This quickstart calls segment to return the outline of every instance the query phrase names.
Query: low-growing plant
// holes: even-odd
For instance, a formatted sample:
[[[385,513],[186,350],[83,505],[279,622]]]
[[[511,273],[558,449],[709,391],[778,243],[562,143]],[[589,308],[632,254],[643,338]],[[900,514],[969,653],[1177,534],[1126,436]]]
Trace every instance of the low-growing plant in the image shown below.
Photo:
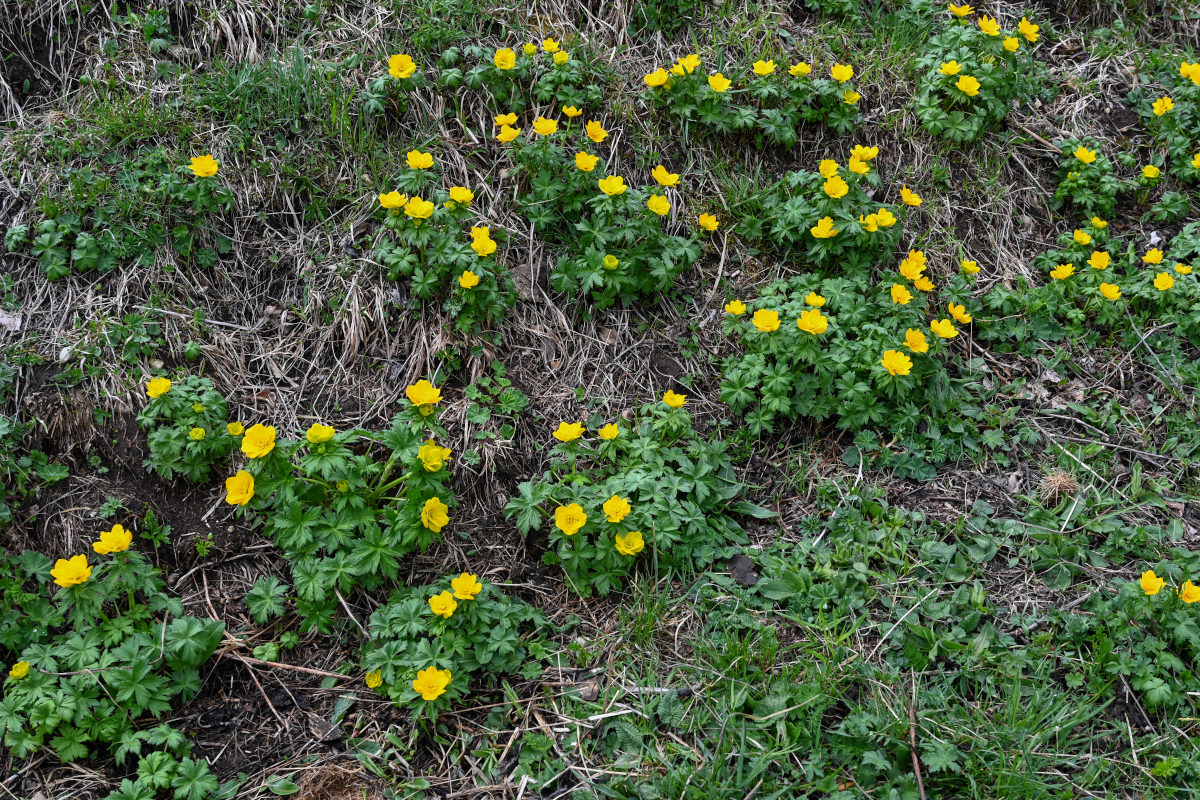
[[[988,129],[1003,120],[1015,100],[1029,100],[1037,90],[1039,70],[1032,52],[1040,36],[1038,27],[1023,17],[1016,32],[1003,31],[996,19],[982,15],[973,23],[964,18],[974,10],[969,5],[957,6],[952,4],[942,17],[945,21],[943,29],[930,39],[923,55],[915,61],[915,67],[923,73],[914,100],[914,107],[925,128],[936,135],[960,142],[975,141]]]
[[[247,460],[244,468],[226,480],[227,503],[251,510],[265,533],[281,549],[290,566],[297,610],[305,630],[330,630],[339,604],[356,589],[375,591],[399,579],[401,557],[426,548],[439,538],[455,502],[449,487],[449,450],[434,443],[433,436],[443,434],[432,411],[441,398],[441,392],[424,380],[408,388],[409,408],[397,415],[389,429],[379,432],[357,429],[340,432],[316,422],[300,440],[277,439],[274,427],[256,423],[241,434],[240,449]]]
[[[53,462],[47,454],[39,450],[23,452],[22,441],[34,426],[34,422],[22,422],[15,418],[0,413],[0,528],[12,519],[12,509],[9,503],[18,502],[31,494],[35,488],[53,485],[69,477],[69,468],[65,465]]]
[[[187,754],[187,740],[166,726],[140,730],[136,723],[147,714],[156,718],[171,710],[174,697],[190,698],[200,690],[202,679],[198,668],[212,655],[224,634],[224,623],[186,616],[180,600],[166,596],[160,572],[139,552],[128,550],[133,534],[119,524],[101,534],[92,548],[104,557],[99,563],[89,563],[86,553],[52,563],[47,557],[31,551],[4,558],[0,573],[5,580],[6,611],[3,616],[2,645],[18,657],[4,684],[4,699],[0,703],[0,726],[5,744],[17,758],[26,758],[45,744],[66,762],[111,750],[119,763],[142,752],[143,744],[171,743],[175,755]],[[51,581],[61,588],[51,597],[49,587]]]
[[[448,50],[442,55],[438,86],[444,89],[466,88],[485,93],[485,104],[496,113],[522,112],[532,103],[557,107],[597,108],[603,105],[602,79],[594,65],[578,53],[570,53],[552,38],[547,38],[540,45],[528,42],[516,49],[507,47],[491,50],[476,46]],[[457,65],[461,61],[479,61],[476,66],[465,71]]]
[[[695,53],[679,58],[669,69],[659,68],[643,77],[647,88],[642,97],[646,103],[663,109],[673,117],[718,133],[751,132],[760,145],[767,141],[790,148],[798,141],[798,128],[806,122],[823,124],[839,134],[848,133],[861,123],[860,95],[853,81],[853,66],[837,63],[831,66],[829,78],[812,76],[812,65],[802,60],[790,65],[785,76],[773,60],[759,60],[749,67],[724,66],[723,58],[718,58],[715,71],[711,76],[700,70],[701,60]]]
[[[517,416],[530,404],[530,398],[514,386],[507,376],[507,369],[503,362],[496,360],[491,363],[493,374],[482,374],[477,381],[464,388],[464,397],[470,401],[466,414],[466,421],[479,427],[474,433],[475,440],[479,441],[492,439],[506,441],[511,440],[516,432],[515,423]],[[471,449],[460,455],[463,461],[470,464],[478,464],[481,457],[478,449]]]
[[[1185,59],[1175,60],[1153,54],[1146,69],[1139,72],[1140,79],[1147,82],[1130,92],[1130,102],[1147,127],[1165,147],[1178,177],[1191,182],[1200,182],[1200,62],[1191,63]]]
[[[149,456],[145,462],[146,469],[169,479],[179,475],[193,482],[206,482],[217,463],[226,459],[243,427],[240,422],[228,423],[226,401],[209,379],[190,375],[176,381],[160,376],[151,379],[145,386],[150,401],[139,413],[137,419],[142,428],[148,431]]]
[[[1132,188],[1130,184],[1115,176],[1113,162],[1100,151],[1100,147],[1090,140],[1068,139],[1059,145],[1063,154],[1059,168],[1060,178],[1052,203],[1055,209],[1062,208],[1070,203],[1077,212],[1086,215],[1109,215],[1114,212],[1119,194]]]
[[[488,226],[474,226],[470,218],[474,193],[466,187],[453,187],[434,201],[394,191],[379,195],[380,206],[384,213],[384,229],[376,244],[376,255],[387,270],[390,281],[406,277],[414,295],[421,300],[442,300],[442,307],[455,322],[455,327],[462,332],[479,333],[485,326],[498,322],[515,302],[516,294],[512,275],[496,255],[499,248]],[[427,170],[434,163],[432,154],[414,150],[409,153],[409,168],[398,181],[407,192],[423,191],[429,180]]]
[[[430,585],[399,589],[370,617],[367,642],[362,655],[367,685],[399,705],[411,707],[415,718],[432,717],[468,692],[473,683],[491,686],[502,676],[519,673],[535,676],[541,672],[537,664],[529,662],[530,656],[541,649],[541,636],[531,639],[521,629],[529,626],[535,630],[547,624],[543,614],[519,599],[507,596],[493,583],[479,580],[478,575],[463,573],[453,579],[446,577]]]
[[[646,549],[655,567],[689,571],[729,552],[731,546],[745,541],[745,534],[733,515],[742,513],[765,519],[774,514],[745,501],[736,500],[743,488],[734,473],[725,443],[702,436],[693,429],[690,415],[683,407],[687,396],[669,391],[661,402],[646,404],[632,420],[607,423],[585,438],[584,423],[562,423],[554,433],[558,443],[551,449],[549,469],[538,479],[523,482],[505,510],[526,538],[549,521],[549,547],[542,560],[563,567],[569,586],[580,595],[605,594],[618,587],[638,563],[638,555]]]

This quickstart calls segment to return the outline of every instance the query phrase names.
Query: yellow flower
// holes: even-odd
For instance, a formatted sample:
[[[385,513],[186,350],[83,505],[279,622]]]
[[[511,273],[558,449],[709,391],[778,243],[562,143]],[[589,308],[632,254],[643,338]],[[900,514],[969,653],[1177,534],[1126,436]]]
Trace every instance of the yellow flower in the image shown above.
[[[421,521],[423,526],[434,533],[439,533],[449,521],[448,512],[448,506],[435,495],[426,501],[421,512]]]
[[[497,140],[503,143],[507,143],[516,139],[519,135],[522,129],[510,126],[511,125],[504,125],[496,136]]]
[[[1098,151],[1089,149],[1079,145],[1072,154],[1076,159],[1085,164],[1091,164],[1096,160],[1097,152]]]
[[[1090,267],[1099,270],[1103,270],[1107,268],[1111,262],[1111,255],[1105,251],[1096,251],[1091,254],[1088,262]]]
[[[843,83],[851,79],[854,74],[853,66],[835,63],[831,69],[831,76],[836,82]]]
[[[756,75],[765,76],[772,74],[776,71],[776,63],[772,60],[758,60],[753,65],[753,70]]]
[[[961,6],[950,4],[948,7],[949,11],[957,17],[962,18],[971,14],[975,9],[971,6],[965,4]]]
[[[1092,237],[1086,232],[1081,229],[1076,229],[1073,234],[1073,238],[1076,243],[1082,246],[1086,246],[1092,242]]]
[[[930,292],[934,290],[934,285],[930,278],[927,276],[922,275],[913,282],[914,287],[923,292]]]
[[[1102,283],[1100,286],[1100,291],[1105,298],[1114,301],[1121,297],[1121,292],[1118,285],[1107,283]]]
[[[1005,37],[1003,44],[1004,49],[1012,53],[1016,53],[1018,51],[1020,44],[1019,40],[1015,37]]]
[[[1093,216],[1090,220],[1091,225],[1095,228],[1101,230],[1107,227],[1108,223],[1102,219],[1097,216]]]
[[[559,51],[560,47],[559,43],[551,38],[543,39],[542,46],[543,50],[548,53],[554,53]]]
[[[972,76],[968,75],[963,75],[956,82],[956,87],[965,94],[972,97],[977,96],[980,88],[980,84],[978,80]]]
[[[533,131],[538,135],[547,136],[554,134],[558,130],[558,125],[557,121],[538,116],[532,124]]]
[[[879,148],[866,146],[855,144],[851,151],[851,158],[857,159],[862,161],[869,162],[875,159],[879,153]]]
[[[598,186],[603,193],[609,196],[619,195],[625,193],[626,187],[622,177],[610,175],[598,181]]]
[[[970,275],[974,275],[978,273],[980,268],[975,260],[962,259],[960,262],[960,267],[963,272]]]
[[[879,229],[877,214],[872,214],[865,216],[860,215],[859,220],[860,223],[868,233],[876,233]]]
[[[829,159],[823,159],[818,165],[818,170],[823,178],[828,179],[838,174],[839,166],[836,161]]]
[[[899,266],[898,271],[908,280],[916,281],[926,269],[926,258],[923,251],[915,250],[910,250]]]
[[[260,424],[256,424],[246,430],[240,448],[243,454],[252,459],[264,457],[275,448],[276,432],[274,426],[267,426]]]
[[[367,687],[371,689],[378,689],[382,684],[382,678],[381,671],[376,670],[365,673],[364,681]]]
[[[91,568],[88,564],[86,554],[81,554],[68,559],[58,559],[50,572],[55,584],[61,587],[66,588],[86,582],[91,576]]]
[[[840,230],[833,227],[833,222],[831,217],[826,216],[820,219],[815,227],[810,228],[811,235],[815,238],[822,239],[831,238],[837,234]]]
[[[190,168],[193,173],[199,177],[209,177],[214,176],[217,172],[220,164],[209,154],[205,154],[191,159]]]
[[[938,71],[945,76],[953,76],[958,74],[961,69],[961,65],[955,60],[950,60],[952,61],[942,63]]]
[[[1154,180],[1160,177],[1162,171],[1155,165],[1151,164],[1143,167],[1142,172],[1143,177],[1149,180]]]
[[[828,328],[828,317],[824,316],[818,308],[812,308],[802,311],[797,321],[797,328],[801,331],[806,332],[812,335],[820,335],[826,332]]]
[[[1191,580],[1186,580],[1180,587],[1178,594],[1181,600],[1187,604],[1191,604],[1200,601],[1200,587],[1196,586]]]
[[[562,113],[570,119],[580,116],[583,110],[573,106],[567,105],[562,107]]]
[[[1200,62],[1192,63],[1182,61],[1179,68],[1180,77],[1189,78],[1200,86]]]
[[[932,320],[930,326],[931,331],[940,338],[945,339],[953,338],[959,334],[950,319]]]
[[[707,213],[703,213],[698,216],[697,221],[699,226],[706,231],[710,232],[714,231],[719,227],[719,223],[717,219],[714,215]]]
[[[1157,248],[1153,248],[1146,253],[1142,258],[1143,262],[1147,264],[1156,265],[1162,262],[1164,255],[1163,251]]]
[[[395,191],[385,193],[381,193],[378,198],[381,206],[390,210],[402,208],[408,201],[408,196]]]
[[[194,441],[202,441],[206,435],[206,430],[202,427],[193,427],[189,432],[189,437]]]
[[[780,318],[776,311],[768,309],[759,309],[754,312],[751,321],[758,331],[766,333],[777,331],[780,326]]]
[[[631,511],[631,507],[628,500],[615,494],[603,503],[603,510],[609,523],[618,523],[628,516]]]
[[[803,77],[808,76],[811,72],[811,65],[805,62],[799,62],[789,67],[789,73],[795,77]]]
[[[901,193],[902,202],[906,205],[914,207],[920,206],[923,201],[919,195],[909,190],[907,186],[902,186]]]
[[[474,194],[469,188],[458,186],[454,186],[449,189],[449,197],[452,202],[461,205],[468,205],[474,200]]]
[[[335,428],[318,423],[314,423],[306,432],[306,438],[311,444],[318,445],[332,440],[335,435]]]
[[[824,306],[827,302],[826,298],[822,296],[815,291],[811,291],[805,298],[805,302],[809,305],[819,308]]]
[[[1028,21],[1026,17],[1023,17],[1018,25],[1018,30],[1026,40],[1032,43],[1037,41],[1039,37],[1039,26]]]
[[[885,207],[881,207],[875,214],[876,220],[879,227],[890,227],[896,224],[897,218]]]
[[[119,524],[115,524],[110,530],[101,532],[99,540],[93,543],[93,550],[100,555],[118,553],[126,551],[132,543],[132,533]]]
[[[906,330],[905,338],[906,340],[906,345],[913,353],[926,353],[930,349],[926,338],[923,332],[916,329],[910,328]]]
[[[503,48],[496,51],[493,58],[493,62],[496,67],[501,70],[509,70],[515,68],[516,54],[511,48]]]
[[[227,433],[231,436],[239,436],[243,434],[245,429],[243,423],[237,421],[226,424]]]
[[[531,56],[535,55],[538,51],[538,47],[535,43],[527,42],[522,46],[522,50],[526,56]]]
[[[432,201],[427,201],[419,197],[412,197],[405,206],[404,211],[407,216],[414,219],[427,219],[432,216],[435,209],[435,205]]]
[[[891,288],[891,298],[894,304],[902,305],[906,305],[911,301],[913,296],[903,284],[893,284]]]
[[[468,289],[473,288],[480,283],[480,277],[470,270],[466,270],[459,276],[458,283],[461,288]]]
[[[598,434],[600,438],[606,441],[610,441],[616,439],[620,433],[617,424],[609,423],[599,429]]]
[[[666,187],[671,187],[677,185],[679,181],[679,175],[675,173],[670,173],[664,166],[660,164],[653,169],[651,174],[655,181],[660,185]]]
[[[1200,152],[1197,152],[1193,157],[1191,164],[1193,168],[1200,170]]]
[[[700,57],[696,54],[689,54],[679,59],[671,71],[673,74],[680,75],[689,74],[697,69],[701,63]]]
[[[647,208],[659,216],[664,216],[670,213],[671,207],[670,203],[664,196],[653,194],[647,199]]]
[[[448,448],[444,448],[436,444],[433,439],[428,439],[418,450],[418,457],[422,464],[425,471],[431,472],[435,472],[439,471],[443,468],[445,461],[449,459],[452,451]]]
[[[1191,274],[1193,270],[1191,266],[1188,266],[1181,263],[1176,263],[1174,267],[1175,272],[1179,274],[1184,275]]]
[[[228,504],[244,506],[254,497],[254,476],[245,470],[240,470],[234,475],[229,477],[224,481],[227,493],[225,500]]]
[[[844,93],[842,99],[843,103],[853,105],[857,103],[861,99],[862,95],[855,91],[847,89]]]
[[[1157,116],[1162,117],[1174,108],[1174,102],[1168,95],[1157,99],[1153,105],[1153,113]]]
[[[988,17],[985,15],[980,17],[977,21],[979,27],[982,32],[989,36],[994,37],[998,36],[1000,32],[1000,27],[998,21],[993,18]]]
[[[1165,580],[1159,578],[1153,570],[1149,570],[1142,573],[1139,583],[1146,596],[1151,596],[1159,593],[1165,585]]]
[[[406,388],[406,395],[410,402],[419,407],[435,405],[443,399],[440,390],[433,386],[428,380],[422,379],[415,384],[411,385]]]
[[[599,157],[582,151],[575,154],[575,164],[577,169],[584,172],[592,172],[599,160]]]
[[[169,379],[162,377],[154,377],[146,384],[146,393],[151,398],[157,398],[166,393],[170,390],[172,383]]]
[[[9,672],[9,677],[14,680],[20,680],[26,677],[30,670],[30,664],[26,661],[19,661],[13,665]]]
[[[707,80],[708,84],[713,91],[719,93],[724,93],[731,87],[731,81],[725,77],[720,71],[708,77]]]
[[[640,531],[633,531],[625,534],[618,534],[615,538],[615,546],[618,552],[624,555],[630,556],[634,556],[644,549],[644,541]]]
[[[834,175],[826,180],[823,185],[823,191],[830,197],[834,199],[839,199],[845,196],[848,191],[848,184],[838,175]]]
[[[599,143],[608,137],[608,133],[603,127],[600,122],[592,120],[586,123],[585,128],[586,135],[595,143]]]
[[[885,351],[880,363],[892,376],[904,376],[910,374],[912,367],[912,361],[910,357],[898,351],[889,349]]]
[[[587,517],[582,508],[576,502],[566,506],[560,506],[555,509],[555,525],[564,535],[571,536],[578,532],[587,523]]]
[[[659,68],[644,76],[644,81],[648,86],[654,88],[664,86],[669,80],[670,76],[663,68]]]
[[[517,115],[514,113],[509,113],[505,114],[497,115],[494,118],[494,122],[496,126],[511,126],[515,124],[517,120]]]
[[[959,323],[965,325],[971,323],[973,317],[969,314],[965,312],[965,305],[952,303],[948,303],[948,310],[951,316]]]
[[[729,314],[736,317],[745,314],[747,307],[740,299],[734,299],[724,305],[724,310]]]
[[[486,235],[473,239],[471,247],[476,254],[481,257],[486,257],[494,253],[497,248],[496,242]],[[463,284],[460,279],[460,284],[465,288],[471,288]],[[472,286],[478,283],[478,275],[476,279]]]
[[[1153,282],[1155,287],[1159,291],[1166,291],[1170,289],[1174,286],[1175,282],[1174,278],[1167,272],[1162,272],[1157,274]]]
[[[667,390],[663,396],[663,402],[671,408],[676,409],[680,408],[686,404],[687,399],[687,395],[677,393],[672,390]]]
[[[474,600],[482,591],[483,587],[476,574],[464,572],[451,581],[451,587],[457,600]]]
[[[1073,265],[1064,263],[1065,264],[1058,264],[1055,269],[1051,270],[1050,275],[1057,280],[1064,280],[1069,277],[1074,273],[1075,269]]]
[[[410,168],[420,170],[432,167],[434,160],[431,153],[424,153],[415,149],[407,153],[407,163]]]
[[[620,263],[618,258],[611,254],[606,254],[602,261],[602,266],[606,269],[610,270],[615,269]]]
[[[436,595],[432,596],[427,600],[430,608],[434,614],[448,619],[452,616],[457,607],[457,603],[449,591],[444,591]]]
[[[870,166],[868,162],[862,160],[852,156],[848,161],[847,165],[849,170],[860,175],[867,175],[870,171]]]
[[[452,675],[449,669],[444,670],[431,666],[418,672],[416,677],[412,682],[413,689],[420,694],[425,701],[432,701],[444,694],[452,679]]]
[[[389,73],[393,78],[400,79],[406,79],[412,77],[415,73],[417,69],[416,65],[412,58],[407,54],[391,55],[388,62]]]
[[[564,443],[573,441],[581,437],[584,431],[583,424],[578,422],[570,423],[564,422],[560,422],[559,426],[552,434],[556,440]]]

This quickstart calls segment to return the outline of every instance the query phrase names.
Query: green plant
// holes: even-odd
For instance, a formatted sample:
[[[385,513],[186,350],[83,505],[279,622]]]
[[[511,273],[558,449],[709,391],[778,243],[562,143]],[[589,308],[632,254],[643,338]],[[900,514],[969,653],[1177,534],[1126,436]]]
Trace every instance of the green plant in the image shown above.
[[[734,513],[766,518],[774,514],[745,501],[734,501],[742,491],[723,442],[710,441],[693,430],[690,414],[682,408],[683,396],[670,392],[663,402],[647,404],[631,422],[608,423],[585,441],[582,423],[562,423],[554,435],[558,442],[551,450],[549,469],[539,478],[521,483],[515,496],[504,509],[526,538],[552,519],[544,562],[561,566],[572,589],[582,595],[605,594],[619,587],[624,577],[633,570],[643,549],[649,550],[654,567],[687,570],[710,563],[746,539]]]
[[[1054,208],[1062,208],[1069,202],[1080,213],[1087,215],[1109,215],[1114,212],[1119,194],[1133,187],[1115,176],[1112,161],[1091,141],[1071,138],[1062,142],[1059,146],[1063,154],[1060,164],[1060,179],[1052,203]]]
[[[758,61],[750,68],[725,65],[723,55],[718,56],[713,76],[700,70],[701,58],[692,53],[679,59],[669,70],[660,68],[644,77],[647,89],[642,96],[645,103],[664,109],[669,115],[718,133],[751,132],[759,145],[769,141],[789,148],[798,141],[798,127],[806,122],[819,122],[839,134],[849,133],[861,123],[862,117],[858,104],[862,98],[852,82],[853,67],[838,63],[831,67],[830,78],[812,78],[812,65],[802,61],[790,66],[786,76],[780,74],[774,61]],[[744,81],[745,88],[731,88]]]
[[[467,88],[477,92],[485,92],[484,104],[495,113],[521,113],[532,103],[558,108],[569,106],[581,109],[601,107],[604,101],[600,77],[590,58],[580,52],[569,53],[552,39],[546,39],[540,49],[535,43],[527,43],[516,50],[507,47],[491,50],[476,46],[448,49],[440,59],[441,69],[437,80],[438,88],[445,89]],[[478,65],[464,72],[458,65],[460,61],[479,61]]]
[[[1129,101],[1146,126],[1165,147],[1178,177],[1191,182],[1200,181],[1200,81],[1200,62],[1192,63],[1186,60],[1168,57],[1166,53],[1153,53],[1146,68],[1138,74],[1139,84],[1130,92]]]
[[[12,520],[12,509],[9,503],[21,501],[39,486],[51,486],[69,477],[69,468],[65,465],[52,462],[47,454],[39,450],[32,450],[27,453],[22,452],[22,441],[35,424],[31,422],[21,422],[14,418],[0,414],[0,485],[0,527]]]
[[[119,525],[101,535],[94,549],[113,556],[90,566],[84,554],[53,564],[43,555],[28,551],[19,557],[8,557],[3,574],[7,599],[14,602],[4,614],[3,646],[16,654],[18,663],[5,682],[0,721],[5,743],[17,758],[26,758],[45,743],[62,759],[70,762],[110,748],[120,764],[130,754],[140,755],[143,744],[169,739],[176,754],[187,753],[187,742],[162,725],[159,729],[138,729],[135,722],[147,714],[158,717],[171,709],[171,698],[195,696],[201,685],[199,667],[213,654],[225,631],[223,622],[186,616],[179,600],[166,596],[160,574],[141,553],[128,550],[131,534]],[[51,597],[48,589],[51,578],[62,587]]]
[[[699,0],[639,0],[633,5],[631,28],[640,31],[659,31],[668,32],[678,29],[693,20],[702,4]]]
[[[336,433],[331,427],[315,423],[300,440],[276,439],[273,427],[257,425],[245,431],[240,448],[248,458],[244,468],[227,480],[227,502],[252,509],[264,532],[281,549],[290,566],[296,604],[304,629],[328,630],[341,600],[357,589],[376,591],[400,578],[400,557],[426,548],[439,538],[455,500],[449,488],[448,450],[433,443],[432,435],[444,435],[433,416],[421,413],[420,408],[437,402],[410,389],[410,395],[423,401],[397,416],[389,429],[379,432],[357,429]],[[256,612],[261,617],[269,608],[259,602]]]
[[[914,99],[914,107],[925,128],[934,134],[958,142],[973,141],[1004,118],[1015,100],[1028,100],[1037,92],[1042,71],[1033,55],[1034,44],[1040,36],[1035,26],[1022,19],[1020,36],[1001,30],[997,21],[981,15],[976,22],[954,17],[945,21],[943,29],[930,39],[923,55],[913,65],[923,73]]]
[[[362,666],[367,672],[367,684],[397,704],[411,707],[416,718],[435,716],[476,683],[492,686],[499,677],[520,672],[529,675],[541,674],[537,664],[529,661],[532,654],[541,650],[540,635],[529,641],[520,630],[527,625],[536,629],[547,624],[544,615],[519,599],[507,597],[494,583],[479,581],[476,575],[464,573],[456,578],[443,578],[433,584],[399,589],[370,618],[367,643],[362,652]],[[413,684],[420,671],[432,668],[449,671],[449,682],[439,696],[424,700]]]
[[[515,419],[530,403],[530,398],[514,386],[506,376],[507,369],[503,363],[497,360],[491,363],[493,374],[480,376],[478,380],[464,388],[464,395],[470,402],[466,414],[466,420],[479,428],[474,433],[475,440],[497,439],[506,441],[512,439],[515,434]],[[463,453],[461,457],[466,463],[479,464],[480,454],[476,448]]]
[[[216,390],[211,380],[197,376],[187,376],[175,382],[160,377],[152,379],[146,386],[150,401],[139,413],[137,419],[142,428],[148,431],[149,456],[145,462],[146,469],[169,479],[178,475],[194,482],[206,482],[215,465],[228,456],[235,442],[235,432],[241,428],[240,423],[227,424],[227,408],[225,400]]]

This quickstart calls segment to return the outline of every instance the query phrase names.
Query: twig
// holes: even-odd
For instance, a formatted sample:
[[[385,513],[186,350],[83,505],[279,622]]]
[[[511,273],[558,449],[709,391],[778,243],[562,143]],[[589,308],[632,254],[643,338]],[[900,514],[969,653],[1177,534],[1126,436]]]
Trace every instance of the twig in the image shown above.
[[[915,775],[921,800],[926,800],[926,796],[917,748],[916,731],[917,727],[915,711],[916,695],[916,677],[913,673],[911,680],[912,691],[908,709],[910,725],[909,731],[910,751]]]
[[[355,680],[356,676],[337,673],[319,669],[263,660],[233,652],[244,646],[240,641],[226,639],[225,644],[233,646],[229,649],[218,651],[214,654],[221,657],[233,658],[248,664],[277,668],[341,680]]]

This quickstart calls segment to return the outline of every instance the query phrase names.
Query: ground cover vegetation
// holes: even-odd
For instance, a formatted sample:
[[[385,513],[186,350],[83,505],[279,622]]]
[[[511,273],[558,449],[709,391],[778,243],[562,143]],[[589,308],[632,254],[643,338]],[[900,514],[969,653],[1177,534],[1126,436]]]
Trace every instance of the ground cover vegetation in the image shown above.
[[[462,0],[82,4],[10,0],[0,18],[0,664],[0,788],[12,798],[400,800],[423,798],[1186,798],[1200,777],[1196,739],[1200,686],[1200,414],[1200,18],[1187,3],[1088,2],[962,5],[916,0],[488,4]]]

